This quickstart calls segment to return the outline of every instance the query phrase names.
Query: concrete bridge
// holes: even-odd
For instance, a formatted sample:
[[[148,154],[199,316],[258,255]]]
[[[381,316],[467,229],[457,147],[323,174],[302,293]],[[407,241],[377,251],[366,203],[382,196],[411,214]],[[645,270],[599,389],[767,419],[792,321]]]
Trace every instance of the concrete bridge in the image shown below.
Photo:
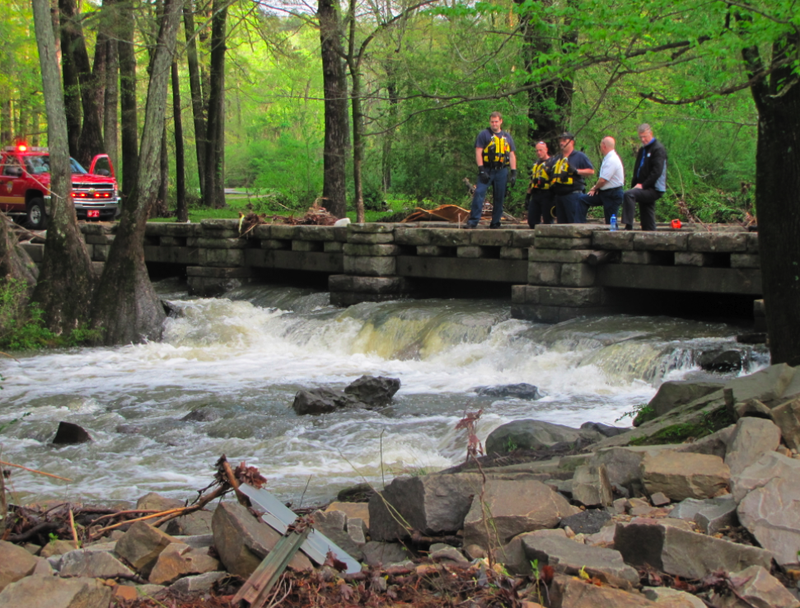
[[[332,303],[339,306],[411,296],[445,295],[456,290],[471,297],[510,296],[514,317],[553,323],[580,316],[622,311],[644,314],[704,314],[752,316],[755,300],[761,296],[761,277],[757,234],[728,226],[694,227],[653,232],[608,230],[606,225],[542,225],[533,230],[523,227],[469,230],[453,225],[433,222],[410,224],[351,224],[345,227],[260,225],[241,237],[237,220],[205,220],[198,224],[147,223],[145,254],[150,271],[167,268],[186,275],[191,293],[208,296],[218,295],[242,282],[284,280],[288,275],[326,277]],[[88,223],[81,226],[93,260],[101,264],[106,259],[114,233],[114,224]],[[41,246],[27,245],[29,252],[40,260]],[[763,314],[763,307],[756,306],[756,316]]]

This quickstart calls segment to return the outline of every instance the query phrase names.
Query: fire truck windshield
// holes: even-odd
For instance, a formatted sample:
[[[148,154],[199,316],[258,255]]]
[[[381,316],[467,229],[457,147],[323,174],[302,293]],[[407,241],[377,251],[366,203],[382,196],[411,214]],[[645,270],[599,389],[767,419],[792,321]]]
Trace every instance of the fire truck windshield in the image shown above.
[[[23,156],[28,172],[33,175],[50,172],[49,161],[49,155],[38,155],[34,156]],[[72,174],[87,174],[88,172],[74,159],[70,158],[71,170]]]

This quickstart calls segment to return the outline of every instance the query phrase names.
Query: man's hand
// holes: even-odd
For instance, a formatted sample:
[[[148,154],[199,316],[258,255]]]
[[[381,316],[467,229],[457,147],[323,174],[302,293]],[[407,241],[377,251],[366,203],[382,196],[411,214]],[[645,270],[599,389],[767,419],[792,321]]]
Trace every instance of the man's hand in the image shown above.
[[[510,172],[508,183],[509,188],[513,187],[515,185],[517,178],[517,170],[513,168]]]
[[[634,184],[634,189],[642,189],[642,185],[640,184],[636,184],[635,186]]]
[[[479,170],[479,174],[478,178],[481,183],[485,184],[489,183],[490,179],[489,175],[485,167],[480,165]]]

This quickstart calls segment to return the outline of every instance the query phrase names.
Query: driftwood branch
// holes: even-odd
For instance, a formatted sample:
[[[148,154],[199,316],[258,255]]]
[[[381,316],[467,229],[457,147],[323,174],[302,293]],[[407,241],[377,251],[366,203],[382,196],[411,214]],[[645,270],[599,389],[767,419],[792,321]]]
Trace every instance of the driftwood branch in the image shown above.
[[[16,464],[0,460],[0,465],[5,466],[9,466],[19,468],[33,473],[50,477],[70,482],[73,480],[67,478],[52,474],[41,471]]]

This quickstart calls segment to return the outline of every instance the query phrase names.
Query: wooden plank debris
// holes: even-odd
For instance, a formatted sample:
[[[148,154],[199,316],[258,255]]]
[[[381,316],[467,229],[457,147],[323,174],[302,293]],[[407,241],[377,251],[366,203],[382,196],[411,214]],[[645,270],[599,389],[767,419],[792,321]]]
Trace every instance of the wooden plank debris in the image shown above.
[[[258,489],[244,483],[239,486],[241,491],[254,503],[266,512],[260,518],[282,535],[285,535],[288,528],[296,520],[297,516],[279,500],[265,489]],[[361,571],[361,564],[317,530],[312,530],[300,549],[317,564],[323,564],[326,560],[329,552],[346,565],[348,574],[356,573]]]

